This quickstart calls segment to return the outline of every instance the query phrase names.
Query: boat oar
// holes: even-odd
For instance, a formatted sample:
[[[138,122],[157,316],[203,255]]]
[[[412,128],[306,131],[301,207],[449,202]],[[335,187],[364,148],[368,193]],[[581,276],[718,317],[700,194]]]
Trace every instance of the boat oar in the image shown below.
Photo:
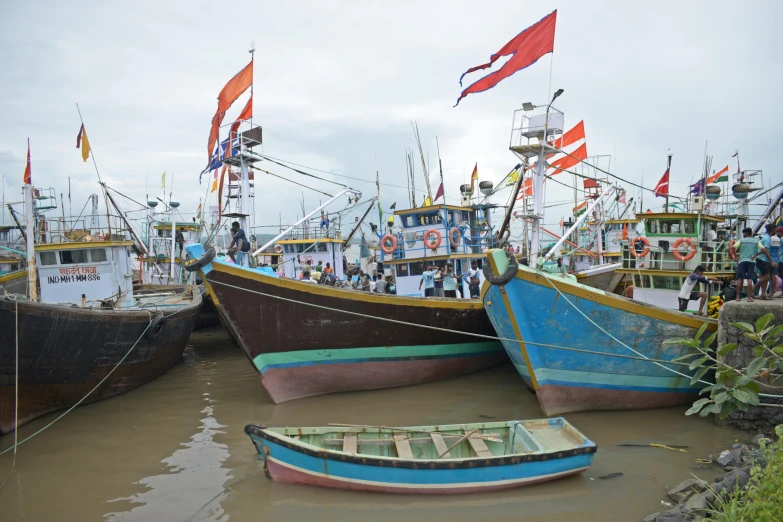
[[[396,431],[433,434],[433,433],[448,434],[448,433],[440,431],[420,430],[406,428],[382,426],[348,424],[332,423],[328,423],[328,426],[339,427],[364,428],[382,429]],[[481,438],[489,441],[502,443],[504,439],[488,435],[479,434],[474,438]]]
[[[462,442],[467,439],[473,434],[479,430],[475,429],[465,435],[444,451],[438,455],[438,458],[442,458],[443,456],[447,454],[455,447]]]

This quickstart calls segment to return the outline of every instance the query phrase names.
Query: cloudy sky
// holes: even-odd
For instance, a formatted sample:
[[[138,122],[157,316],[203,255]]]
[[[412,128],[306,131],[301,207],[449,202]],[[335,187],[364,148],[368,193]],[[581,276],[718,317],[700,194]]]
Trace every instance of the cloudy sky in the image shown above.
[[[498,182],[517,161],[508,148],[511,114],[526,101],[545,104],[551,89],[566,89],[557,106],[566,113],[566,127],[585,119],[589,155],[608,155],[601,165],[629,180],[652,187],[665,170],[667,148],[674,150],[671,192],[681,194],[701,173],[706,142],[717,169],[729,163],[735,150],[740,150],[743,168],[763,169],[766,183],[781,181],[776,159],[783,108],[778,97],[783,78],[780,2],[623,2],[617,1],[491,2],[262,2],[139,1],[57,2],[0,2],[0,167],[6,200],[19,199],[28,136],[32,143],[33,183],[66,193],[70,176],[74,213],[97,187],[93,163],[83,163],[74,143],[81,122],[75,106],[79,104],[102,178],[115,188],[139,200],[160,193],[161,172],[174,175],[174,199],[181,200],[183,214],[193,213],[206,190],[197,178],[205,163],[209,125],[221,87],[249,61],[248,46],[256,41],[254,121],[264,126],[265,154],[337,174],[374,181],[376,168],[381,173],[383,206],[407,207],[405,149],[416,146],[409,121],[416,119],[433,172],[437,164],[435,136],[439,141],[449,203],[457,201],[458,190],[477,161],[481,179]],[[460,91],[459,76],[469,67],[483,63],[507,41],[557,7],[558,13],[555,52],[487,92],[469,96],[453,109]],[[259,179],[256,201],[257,225],[291,221],[300,213],[301,188],[267,176]],[[573,208],[573,191],[549,182],[547,201],[564,205],[548,209],[546,222],[555,223]],[[336,186],[303,178],[277,166],[264,164],[269,170],[333,194]],[[349,180],[369,198],[375,191],[374,183]],[[312,208],[324,196],[305,190],[305,205]],[[663,203],[647,194],[643,206],[655,208]],[[228,114],[227,122],[244,106],[244,97]],[[425,187],[418,164],[417,188]],[[466,85],[483,74],[466,76]]]

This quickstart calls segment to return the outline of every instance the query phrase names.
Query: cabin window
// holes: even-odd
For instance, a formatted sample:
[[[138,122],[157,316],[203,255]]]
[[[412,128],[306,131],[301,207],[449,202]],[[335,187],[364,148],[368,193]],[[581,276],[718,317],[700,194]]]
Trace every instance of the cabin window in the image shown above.
[[[408,227],[412,227],[416,225],[415,215],[405,215],[403,219],[404,226],[407,228]]]
[[[414,276],[421,275],[426,267],[429,263],[421,262],[417,262],[415,263],[410,263],[410,270],[409,275]]]
[[[328,251],[327,244],[325,243],[318,243],[317,246],[317,251],[320,252],[326,252]]]
[[[69,264],[88,263],[88,257],[87,250],[64,250],[60,252],[60,260],[61,264]]]
[[[643,275],[634,275],[634,285],[638,288],[652,288],[649,280],[649,276]]]
[[[6,231],[0,231],[0,240],[4,241],[8,241],[9,237],[9,233]]]
[[[407,277],[409,274],[408,266],[405,262],[396,266],[396,273],[397,277]]]
[[[692,220],[684,220],[684,234],[687,235],[693,235],[695,234],[695,230],[694,221]]]
[[[90,251],[90,256],[91,262],[105,262],[107,259],[106,249],[94,249]]]
[[[649,221],[648,225],[650,234],[682,234],[682,226],[680,220],[668,219],[654,219]]]
[[[39,255],[41,265],[57,265],[57,252],[40,252]]]
[[[658,289],[675,290],[681,290],[681,281],[680,277],[676,276],[652,276],[652,281],[654,288]]]

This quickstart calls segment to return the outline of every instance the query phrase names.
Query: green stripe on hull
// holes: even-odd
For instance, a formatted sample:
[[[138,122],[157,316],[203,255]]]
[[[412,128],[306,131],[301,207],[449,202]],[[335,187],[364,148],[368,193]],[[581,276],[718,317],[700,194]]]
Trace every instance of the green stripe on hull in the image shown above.
[[[502,343],[493,341],[486,342],[440,345],[396,346],[313,350],[306,350],[290,352],[262,354],[255,357],[253,361],[257,369],[262,373],[270,369],[312,365],[366,362],[378,362],[386,360],[405,360],[466,357],[485,355],[493,355],[504,351]]]

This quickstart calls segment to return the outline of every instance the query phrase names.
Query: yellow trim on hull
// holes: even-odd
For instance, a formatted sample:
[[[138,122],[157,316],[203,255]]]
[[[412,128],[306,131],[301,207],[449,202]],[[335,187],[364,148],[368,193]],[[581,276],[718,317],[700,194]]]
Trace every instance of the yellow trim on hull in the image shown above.
[[[91,241],[69,242],[58,243],[40,244],[35,245],[35,251],[45,251],[82,248],[98,248],[120,246],[129,246],[133,245],[133,241],[127,240],[129,241]]]
[[[4,282],[13,280],[27,275],[27,270],[19,270],[17,271],[11,272],[7,274],[0,276],[0,282]]]
[[[718,321],[707,319],[700,319],[695,316],[690,317],[686,314],[657,308],[650,305],[639,303],[623,297],[594,290],[582,288],[578,286],[560,281],[555,277],[546,278],[541,274],[520,269],[515,277],[525,281],[543,286],[553,286],[562,293],[592,301],[607,306],[632,313],[692,328],[698,329],[707,321],[709,330],[717,330]]]
[[[476,309],[483,308],[483,304],[480,300],[467,299],[410,297],[379,294],[341,289],[332,287],[301,282],[296,280],[267,276],[263,274],[222,263],[211,263],[213,270],[233,275],[240,278],[253,280],[273,286],[294,290],[299,292],[355,301],[427,308]]]
[[[503,286],[499,286],[499,290],[502,296],[503,302],[516,337],[517,338],[520,351],[524,359],[531,379],[531,383],[534,390],[539,390],[537,379],[534,371],[516,319],[514,314],[507,294]],[[500,272],[493,256],[489,255],[487,257],[491,269],[494,274],[499,274]],[[485,290],[488,290],[488,284],[485,280],[486,285]],[[490,302],[487,306],[491,306]],[[482,299],[483,302],[483,294]]]

